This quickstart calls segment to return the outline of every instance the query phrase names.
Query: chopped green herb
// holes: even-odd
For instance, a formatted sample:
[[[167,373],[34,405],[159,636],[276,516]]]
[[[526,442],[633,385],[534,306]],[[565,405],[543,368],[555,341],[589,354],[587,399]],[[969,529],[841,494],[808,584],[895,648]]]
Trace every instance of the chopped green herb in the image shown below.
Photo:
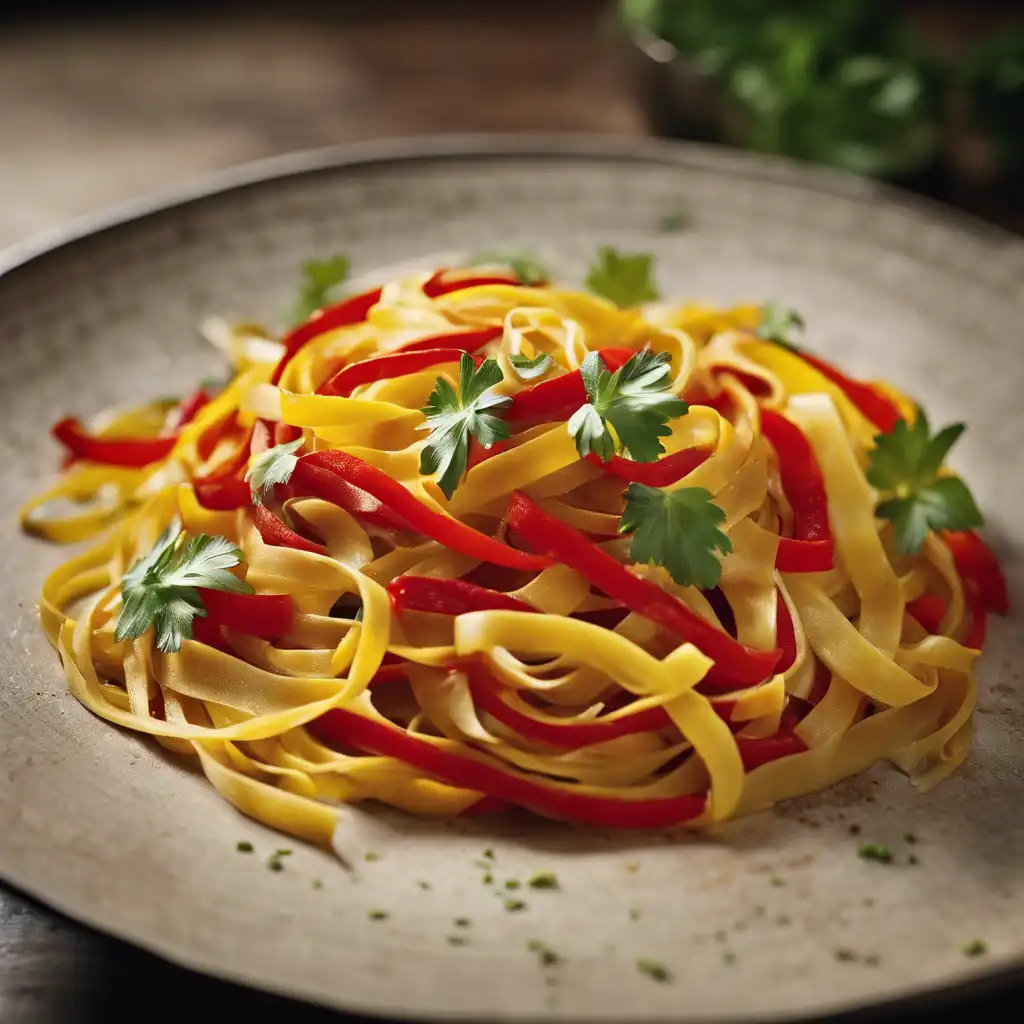
[[[842,962],[851,962],[856,960],[857,956],[855,952],[847,948],[840,948],[836,950],[834,955],[836,960]]]
[[[515,912],[523,909],[527,906],[522,900],[514,899],[505,899],[504,904],[504,910],[511,912]]]
[[[486,885],[490,885],[493,881],[493,876],[490,872],[486,872],[482,878],[482,882]]]
[[[342,254],[334,254],[323,260],[312,260],[302,265],[302,282],[298,299],[288,315],[292,324],[300,323],[334,299],[333,293],[338,286],[344,282],[350,272],[350,260]]]
[[[537,889],[559,889],[559,884],[556,874],[550,871],[542,871],[536,873],[529,879],[527,884],[532,888]]]
[[[773,301],[768,301],[762,308],[762,322],[756,333],[760,336],[793,352],[799,352],[798,348],[790,339],[790,331],[795,328],[803,329],[806,325],[802,316],[794,310]]]
[[[473,862],[476,867],[486,870],[489,870],[491,866],[488,861],[480,860],[476,860]]]
[[[228,571],[240,563],[242,554],[240,549],[224,537],[201,534],[186,540],[179,520],[175,517],[150,551],[134,562],[121,581],[122,605],[115,632],[115,642],[138,638],[151,628],[155,628],[158,649],[166,653],[179,652],[183,640],[192,638],[194,617],[207,615],[198,588],[248,594],[254,593],[253,587]]]
[[[416,883],[419,888],[424,891],[429,891],[433,888],[430,882],[425,880],[418,880]]]
[[[640,908],[634,907],[630,909],[629,914],[630,920],[635,921],[640,921],[642,914]]]
[[[452,934],[447,936],[446,940],[450,946],[463,946],[467,945],[469,941],[466,936],[456,934]]]
[[[851,824],[848,830],[851,835],[859,835],[862,830],[860,824]]]
[[[364,860],[367,862],[375,862],[379,860],[379,855],[376,853],[371,851],[364,854]]]
[[[887,864],[893,862],[893,856],[888,847],[880,844],[870,843],[861,846],[858,850],[858,856],[865,860],[869,860]]]
[[[681,209],[677,209],[666,213],[660,220],[658,227],[661,232],[666,234],[679,232],[689,227],[691,220],[687,212]]]
[[[236,846],[237,852],[246,853],[252,853],[254,850],[253,844],[248,841],[239,841]]]
[[[439,377],[423,411],[426,419],[419,429],[430,430],[430,436],[420,453],[420,473],[426,475],[436,475],[436,482],[447,498],[451,498],[466,472],[471,437],[485,447],[510,437],[509,427],[494,411],[509,405],[511,398],[494,393],[493,388],[503,380],[501,368],[494,359],[485,359],[478,369],[468,352],[460,356],[459,387],[457,392],[444,377]]]
[[[903,839],[906,843],[911,844],[915,844],[918,840],[916,834],[910,831],[904,833]]]
[[[322,880],[318,878],[314,878],[311,883],[313,890],[319,890],[323,888],[323,884]]]
[[[483,852],[482,856],[490,860],[495,860],[495,854],[493,848],[486,848]]]
[[[521,886],[520,880],[514,879],[507,879],[504,884],[505,889],[510,890],[518,890]]]
[[[607,369],[599,353],[592,351],[581,361],[580,371],[588,399],[568,420],[568,429],[581,456],[586,456],[593,452],[604,461],[609,461],[620,447],[636,462],[653,462],[666,450],[659,439],[672,433],[667,421],[687,414],[688,404],[670,391],[672,381],[669,355],[642,348],[613,373]]]
[[[779,876],[773,874],[769,879],[769,884],[774,887],[784,887],[786,884],[785,880]]]
[[[277,445],[265,451],[256,458],[245,474],[245,480],[249,483],[252,502],[256,505],[261,505],[273,495],[274,486],[288,482],[298,462],[297,452],[304,445],[304,438],[301,437],[293,441]]]
[[[525,381],[535,380],[546,374],[553,364],[552,358],[546,353],[540,353],[532,358],[517,354],[507,356],[511,365],[519,378]]]
[[[528,951],[536,953],[542,966],[551,966],[557,964],[560,958],[556,952],[545,944],[538,940],[534,939],[528,942],[526,946]]]
[[[718,585],[723,567],[717,553],[725,555],[733,551],[730,539],[720,528],[726,518],[725,512],[713,502],[711,493],[702,487],[686,487],[668,491],[638,483],[630,483],[624,493],[625,504],[619,527],[619,533],[633,533],[629,551],[630,558],[637,563],[663,566],[675,582],[682,586],[697,586],[703,589],[711,589]]]
[[[672,980],[672,976],[669,970],[663,964],[648,958],[642,957],[637,959],[636,966],[638,971],[656,981],[664,983]]]
[[[781,927],[788,927],[791,923],[791,918],[787,915],[780,915],[776,920],[776,924]]]
[[[653,279],[652,271],[653,257],[648,254],[625,254],[610,246],[604,246],[599,249],[595,263],[591,265],[585,283],[589,290],[609,300],[621,308],[635,307],[658,298],[658,292]]]
[[[292,855],[291,849],[278,849],[268,858],[267,865],[272,871],[279,872],[284,869],[284,865],[283,858]]]
[[[983,940],[975,939],[964,946],[963,950],[963,954],[968,957],[977,957],[986,954],[988,950],[987,944]]]
[[[940,476],[944,459],[965,429],[963,423],[947,426],[933,437],[922,409],[912,426],[901,418],[890,433],[876,435],[875,448],[871,451],[867,479],[875,488],[889,496],[877,507],[877,515],[893,523],[895,547],[906,556],[918,553],[930,531],[971,529],[983,524],[983,518],[968,488],[957,476]]]
[[[390,913],[387,911],[379,909],[373,909],[368,912],[368,918],[373,921],[381,921],[386,920],[390,917]]]
[[[722,957],[723,963],[728,966],[733,966],[736,962],[736,954],[731,951],[724,951]]]
[[[453,920],[454,927],[465,928],[470,927],[471,923],[471,919],[464,917],[458,917]]]
[[[919,857],[915,854],[911,853],[908,858],[908,864],[912,866],[918,866],[920,863]]]

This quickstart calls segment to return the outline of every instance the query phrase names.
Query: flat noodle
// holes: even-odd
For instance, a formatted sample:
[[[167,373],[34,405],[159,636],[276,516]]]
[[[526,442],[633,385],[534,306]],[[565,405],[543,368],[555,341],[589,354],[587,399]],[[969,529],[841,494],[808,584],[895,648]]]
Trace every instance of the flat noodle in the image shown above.
[[[416,274],[387,284],[363,320],[339,323],[297,347],[257,329],[205,328],[236,366],[235,378],[175,432],[164,457],[140,467],[82,461],[21,511],[23,529],[60,543],[107,535],[48,576],[39,602],[43,629],[60,654],[71,691],[87,708],[113,724],[148,734],[177,754],[194,757],[216,790],[243,813],[310,842],[328,845],[341,805],[373,798],[420,815],[452,816],[490,805],[518,804],[550,817],[624,827],[698,827],[821,789],[887,758],[923,789],[952,772],[967,753],[977,692],[973,651],[956,640],[972,623],[968,595],[948,545],[932,534],[916,557],[895,554],[864,472],[876,429],[843,389],[797,354],[754,336],[762,309],[664,305],[623,311],[594,296],[554,288],[472,280],[473,271]],[[695,458],[663,490],[705,488],[721,510],[731,545],[715,592],[676,584],[664,568],[630,563],[628,542],[616,539],[628,479],[580,456],[564,422],[572,409],[511,424],[511,438],[493,450],[471,451],[470,468],[450,498],[420,468],[425,404],[439,376],[458,387],[455,358],[363,380],[343,395],[322,388],[340,369],[380,355],[430,347],[483,331],[487,338],[473,351],[494,358],[503,375],[497,393],[511,397],[537,384],[517,372],[518,357],[549,356],[543,383],[575,371],[596,348],[651,349],[668,361],[668,388],[691,404],[663,436],[665,459]],[[513,490],[527,493],[544,512],[592,539],[595,556],[619,562],[676,609],[668,619],[589,578],[556,544],[548,566],[491,565],[485,552],[425,532],[363,479],[306,491],[296,482],[280,505],[260,511],[247,500],[242,479],[262,430],[272,443],[296,439],[302,453],[341,451],[386,474],[440,524],[470,526],[492,542],[522,548],[505,513]],[[241,550],[241,575],[259,595],[287,595],[291,624],[270,635],[248,621],[209,622],[173,654],[158,650],[151,630],[135,640],[115,640],[122,578],[176,517],[189,535],[223,535]],[[823,479],[836,563],[803,573],[776,569],[799,514],[761,420],[780,414],[805,435]],[[721,640],[787,663],[742,680],[677,623],[683,614]],[[168,408],[156,403],[106,417],[92,433],[103,440],[166,437]],[[402,587],[416,580],[484,589],[492,607],[402,606]],[[930,597],[944,600],[934,636],[914,618],[914,603]],[[909,416],[911,406],[893,390],[878,390]],[[46,512],[62,500],[78,507],[63,517]],[[294,355],[276,376],[274,366],[286,350]]]

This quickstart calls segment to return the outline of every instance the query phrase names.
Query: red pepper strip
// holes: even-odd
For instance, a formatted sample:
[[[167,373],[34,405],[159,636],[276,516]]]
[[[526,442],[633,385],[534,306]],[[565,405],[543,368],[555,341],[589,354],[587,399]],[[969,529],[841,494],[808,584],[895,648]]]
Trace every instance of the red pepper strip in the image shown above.
[[[797,648],[794,624],[787,604],[781,592],[777,589],[777,619],[776,642],[781,652],[781,657],[775,671],[779,673],[785,673],[795,663],[797,655]]]
[[[503,418],[510,421],[545,417],[555,419],[568,417],[589,399],[579,370],[575,370],[526,388],[514,395],[510,404],[503,412]],[[638,351],[630,348],[604,348],[598,350],[607,369],[614,372]]]
[[[696,646],[716,663],[714,676],[710,672],[703,682],[718,690],[738,688],[736,684],[750,685],[766,679],[779,661],[780,651],[759,651],[746,647],[713,626],[675,598],[654,584],[633,574],[572,527],[549,515],[524,494],[515,491],[511,494],[507,515],[509,525],[526,539],[528,543],[583,575],[596,588],[634,611],[670,630]]]
[[[609,474],[630,482],[635,482],[654,487],[664,487],[674,483],[683,478],[707,460],[711,453],[710,449],[694,448],[677,451],[652,462],[641,463],[615,455],[606,463],[595,453],[591,453],[586,456],[586,460]]]
[[[196,498],[200,505],[208,510],[227,511],[251,505],[251,496],[249,484],[237,476],[225,479],[209,481],[197,480],[193,483]]]
[[[1006,614],[1009,610],[1009,596],[1005,577],[991,549],[976,533],[969,531],[943,531],[939,535],[952,554],[958,571],[961,576],[974,582],[985,607],[996,614]]]
[[[175,428],[177,430],[191,422],[202,408],[210,402],[211,398],[205,389],[199,388],[183,398],[178,407]]]
[[[495,325],[477,329],[433,335],[402,346],[398,351],[402,353],[407,353],[429,349],[449,349],[459,352],[473,353],[488,343],[502,336],[504,331],[504,325]]]
[[[382,505],[403,519],[408,526],[452,550],[478,560],[514,569],[539,570],[552,565],[552,559],[520,551],[477,531],[454,519],[430,509],[403,486],[375,467],[352,455],[339,451],[320,451],[303,456],[299,461],[299,466],[308,465],[328,470],[378,499]]]
[[[411,575],[403,575],[388,584],[386,588],[397,611],[408,610],[450,615],[459,615],[474,611],[501,610],[532,612],[537,610],[530,605],[507,594],[460,579],[448,579]]]
[[[331,330],[364,322],[372,307],[380,300],[382,289],[377,288],[352,296],[316,312],[311,317],[288,332],[280,341],[285,349],[270,379],[270,384],[278,384],[285,369],[298,352],[313,339]]]
[[[277,445],[293,442],[303,435],[303,431],[301,427],[281,422],[274,424],[273,434],[274,444]]]
[[[236,653],[223,636],[220,626],[211,622],[208,618],[197,616],[193,621],[193,640],[200,643],[231,655]]]
[[[78,419],[68,417],[55,424],[51,431],[52,436],[67,448],[74,457],[92,462],[131,468],[142,468],[167,457],[177,441],[175,436],[155,438],[121,437],[98,437],[89,433]]]
[[[253,505],[253,513],[255,524],[264,542],[273,546],[281,546],[323,555],[328,555],[327,549],[323,546],[310,541],[291,530],[282,521],[263,505]]]
[[[401,680],[408,678],[408,669],[406,663],[402,662],[397,664],[384,664],[379,668],[370,681],[369,685],[372,686]]]
[[[489,285],[519,285],[518,277],[512,273],[501,274],[495,273],[484,275],[470,275],[448,281],[447,276],[453,272],[451,268],[440,268],[431,277],[422,287],[423,294],[430,298],[436,298],[449,293],[474,287]]]
[[[967,579],[964,587],[972,622],[960,641],[963,646],[978,650],[982,649],[987,633],[987,608],[975,583]],[[928,632],[934,635],[938,634],[942,619],[947,611],[946,601],[936,595],[925,594],[908,604],[907,611]]]
[[[291,628],[294,616],[293,598],[287,594],[260,595],[256,594],[239,594],[204,588],[198,588],[210,624],[221,626],[268,640],[273,640],[283,635]]]
[[[805,743],[794,732],[781,730],[772,736],[754,738],[753,737],[734,736],[743,763],[744,769],[749,772],[763,765],[780,758],[804,752],[808,749]]]
[[[457,817],[471,817],[503,811],[510,806],[507,801],[501,800],[493,797],[485,796],[460,812]]]
[[[402,351],[359,361],[346,366],[323,383],[315,392],[319,395],[329,395],[347,398],[357,386],[386,379],[391,379],[415,373],[435,365],[459,361],[464,352],[453,348],[422,349],[411,352]],[[479,356],[473,360],[479,365]]]
[[[947,610],[947,604],[940,596],[932,594],[924,594],[908,604],[906,610],[927,632],[934,635],[938,633],[941,622]]]
[[[891,400],[869,385],[851,379],[829,363],[802,350],[799,355],[806,362],[841,389],[859,411],[883,433],[891,432],[899,420],[903,418],[901,412]]]
[[[642,800],[624,800],[571,791],[542,784],[487,763],[467,758],[438,747],[387,722],[368,718],[344,709],[332,709],[311,723],[308,728],[322,742],[356,748],[375,755],[393,757],[453,786],[481,792],[488,796],[526,807],[542,815],[604,827],[621,828],[663,828],[688,822],[703,813],[706,801],[704,794]]]
[[[471,438],[467,466],[468,470],[489,458],[508,450],[512,447],[512,440],[497,441],[489,446],[485,446],[479,443],[475,438]]]
[[[293,494],[316,497],[342,508],[356,516],[380,526],[402,530],[409,530],[408,523],[374,496],[347,481],[331,471],[300,460],[292,474],[289,487]]]
[[[782,487],[792,506],[794,515],[793,538],[781,537],[775,561],[776,568],[784,572],[815,572],[828,571],[834,567],[834,544],[828,517],[828,500],[822,475],[811,446],[801,430],[784,416],[772,410],[764,409],[760,412],[762,432],[772,444],[778,456]]]

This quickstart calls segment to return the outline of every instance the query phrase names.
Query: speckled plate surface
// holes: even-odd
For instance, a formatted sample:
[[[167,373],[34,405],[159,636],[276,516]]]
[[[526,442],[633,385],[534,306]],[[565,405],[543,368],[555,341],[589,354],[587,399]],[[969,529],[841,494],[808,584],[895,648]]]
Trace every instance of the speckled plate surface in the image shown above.
[[[781,296],[805,312],[813,344],[857,374],[887,376],[922,400],[938,422],[964,418],[972,425],[958,450],[1020,605],[1024,546],[1022,509],[1024,261],[1017,241],[848,178],[708,149],[632,141],[456,139],[302,155],[243,169],[0,256],[0,453],[3,571],[0,587],[0,876],[74,916],[199,970],[350,1009],[442,1018],[652,1020],[810,1015],[941,986],[1019,965],[1024,951],[1024,748],[1023,639],[1019,617],[995,623],[981,668],[982,692],[974,751],[957,775],[923,797],[885,765],[827,792],[695,838],[603,834],[517,819],[448,828],[397,816],[346,812],[336,840],[354,870],[321,852],[297,848],[283,873],[268,872],[264,858],[278,846],[296,846],[238,816],[202,779],[145,742],[94,719],[66,693],[57,660],[40,633],[33,608],[42,577],[65,553],[19,536],[13,516],[19,503],[51,478],[57,460],[45,427],[68,410],[86,415],[126,398],[179,392],[218,363],[194,330],[205,314],[274,319],[290,296],[300,261],[328,250],[346,250],[360,271],[513,241],[530,245],[572,279],[599,242],[654,252],[664,293],[724,301]],[[490,846],[499,879],[555,869],[561,892],[529,892],[524,909],[510,914],[482,883],[478,859]],[[892,866],[865,862],[855,852],[863,840],[889,844],[896,856]],[[675,981],[660,985],[635,970],[641,955],[664,962]],[[534,937],[558,950],[562,963],[544,970],[525,946]],[[682,233],[659,233],[661,218],[683,208],[691,223]],[[448,945],[454,916],[472,918],[466,946]],[[961,950],[975,937],[986,940],[988,955],[968,960]],[[242,838],[256,845],[253,857],[234,852]],[[391,911],[388,921],[368,922],[374,907]]]

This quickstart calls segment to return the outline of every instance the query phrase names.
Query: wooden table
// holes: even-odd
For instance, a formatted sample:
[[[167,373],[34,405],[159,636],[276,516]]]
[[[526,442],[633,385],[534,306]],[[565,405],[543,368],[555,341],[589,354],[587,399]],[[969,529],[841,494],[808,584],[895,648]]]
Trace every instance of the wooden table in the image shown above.
[[[554,2],[402,4],[380,0],[346,16],[277,18],[261,15],[39,23],[28,21],[5,27],[0,39],[0,246],[84,213],[243,161],[290,150],[375,137],[442,132],[542,130],[643,134],[647,124],[622,72],[619,47],[603,15],[605,4],[583,0]],[[158,1008],[171,1016],[201,1011],[254,1021],[274,1018],[298,1024],[342,1018],[190,974],[74,924],[20,895],[0,888],[0,1022],[19,1024],[58,1019],[74,1024],[141,1018]]]

